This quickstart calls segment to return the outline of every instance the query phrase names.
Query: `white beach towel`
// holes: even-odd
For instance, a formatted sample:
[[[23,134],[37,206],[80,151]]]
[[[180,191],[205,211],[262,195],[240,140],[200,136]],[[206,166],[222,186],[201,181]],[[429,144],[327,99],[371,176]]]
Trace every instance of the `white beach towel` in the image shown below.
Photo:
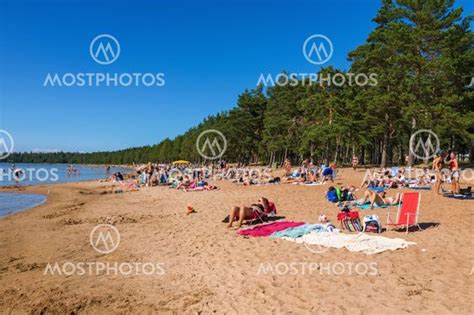
[[[380,253],[389,250],[395,250],[405,248],[411,245],[415,245],[415,242],[410,242],[400,238],[390,238],[362,233],[356,234],[330,233],[316,233],[312,232],[301,236],[303,237],[295,238],[283,237],[283,239],[299,243],[304,243],[312,245],[320,245],[325,247],[342,248],[344,247],[352,252],[362,252],[368,254]]]

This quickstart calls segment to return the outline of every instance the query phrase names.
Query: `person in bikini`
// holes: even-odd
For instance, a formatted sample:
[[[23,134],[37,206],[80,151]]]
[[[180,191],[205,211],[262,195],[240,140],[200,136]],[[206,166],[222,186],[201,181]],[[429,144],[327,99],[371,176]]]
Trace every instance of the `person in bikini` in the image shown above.
[[[443,165],[443,161],[445,157],[445,153],[439,153],[433,161],[432,169],[435,173],[435,187],[434,191],[438,194],[440,194],[440,190],[442,183],[442,175],[441,173]]]
[[[289,159],[285,159],[284,164],[283,162],[283,167],[285,171],[285,176],[287,176],[291,175],[292,164],[291,163]]]
[[[350,201],[343,204],[345,205],[356,205],[361,206],[370,201],[370,209],[373,209],[374,205],[378,206],[378,207],[391,205],[395,205],[400,203],[402,194],[398,192],[395,197],[387,197],[385,191],[378,193],[374,191],[370,190],[366,190],[363,198],[358,199],[354,201]],[[355,195],[353,194],[353,195],[355,199]]]
[[[358,157],[355,155],[353,155],[352,162],[352,166],[354,171],[356,170],[359,162],[358,161]]]
[[[238,220],[238,229],[242,226],[244,220],[253,220],[265,214],[270,212],[270,208],[268,199],[262,196],[258,201],[258,202],[249,206],[245,206],[243,205],[239,207],[235,205],[231,210],[229,214],[229,223],[227,227],[231,228],[234,221]]]
[[[452,192],[454,194],[458,194],[460,190],[459,181],[459,175],[460,177],[458,166],[458,160],[455,152],[451,152],[450,156],[449,167],[449,168],[451,172]]]

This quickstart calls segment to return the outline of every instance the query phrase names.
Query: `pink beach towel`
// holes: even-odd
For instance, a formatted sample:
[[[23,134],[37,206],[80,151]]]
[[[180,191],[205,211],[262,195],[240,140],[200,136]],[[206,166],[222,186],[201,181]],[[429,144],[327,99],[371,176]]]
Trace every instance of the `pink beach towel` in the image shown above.
[[[283,221],[274,222],[269,224],[257,226],[249,229],[242,229],[237,232],[241,235],[257,237],[258,236],[268,236],[276,232],[284,230],[290,228],[296,227],[304,224],[304,222]]]

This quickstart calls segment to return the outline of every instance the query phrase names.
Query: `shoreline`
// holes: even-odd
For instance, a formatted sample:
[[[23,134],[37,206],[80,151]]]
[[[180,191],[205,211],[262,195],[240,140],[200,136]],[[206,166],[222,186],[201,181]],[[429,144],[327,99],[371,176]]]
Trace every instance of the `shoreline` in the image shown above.
[[[215,182],[221,189],[217,191],[191,192],[187,193],[163,187],[142,188],[139,192],[109,193],[112,184],[93,181],[23,187],[22,192],[48,194],[47,202],[37,207],[13,214],[0,221],[0,251],[5,254],[0,258],[0,312],[93,313],[135,313],[139,312],[180,313],[232,313],[236,311],[254,313],[263,310],[274,313],[347,312],[365,307],[368,293],[378,312],[391,312],[393,306],[387,298],[405,300],[399,311],[440,312],[469,312],[472,306],[470,294],[472,287],[471,271],[473,258],[470,222],[462,216],[473,206],[468,201],[452,200],[436,195],[429,191],[422,192],[420,222],[424,224],[424,231],[408,233],[392,231],[384,232],[381,236],[401,238],[418,243],[406,249],[372,255],[353,253],[343,249],[331,249],[319,255],[299,244],[265,238],[244,238],[221,222],[233,205],[248,204],[263,195],[276,203],[279,215],[285,216],[287,220],[315,222],[322,211],[336,225],[337,209],[325,200],[324,193],[328,185],[309,187],[293,185],[256,186],[246,187],[222,181]],[[151,275],[86,275],[44,274],[48,264],[64,264],[69,262],[114,263],[152,262],[163,265],[164,274]],[[117,249],[110,254],[101,254],[92,249],[89,239],[92,229],[99,224],[112,224],[120,231],[121,241]],[[375,275],[364,275],[338,274],[326,274],[341,265],[373,264],[377,270]],[[354,172],[350,169],[339,169],[337,183],[352,184],[359,183],[365,171]],[[280,267],[290,263],[300,266],[319,266],[318,270],[287,274]],[[360,214],[377,213],[382,219],[388,209],[374,209]],[[191,204],[198,212],[186,216],[187,204]],[[266,273],[269,265],[280,273]],[[340,299],[341,290],[351,293]],[[459,245],[459,239],[466,240],[463,247]],[[397,189],[390,192],[403,192],[407,189]]]

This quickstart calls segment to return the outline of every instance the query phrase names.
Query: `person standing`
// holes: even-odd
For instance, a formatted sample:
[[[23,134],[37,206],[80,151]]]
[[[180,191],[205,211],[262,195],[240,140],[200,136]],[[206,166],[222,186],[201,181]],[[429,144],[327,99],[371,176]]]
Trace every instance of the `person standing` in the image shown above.
[[[291,175],[292,164],[291,163],[289,159],[288,158],[286,159],[285,160],[283,164],[283,168],[284,168],[286,173],[285,176],[287,176]]]
[[[458,166],[458,161],[456,153],[453,150],[450,155],[449,168],[451,172],[452,193],[457,194],[458,194],[460,189],[459,182],[459,175],[460,177]]]
[[[358,164],[359,163],[358,158],[356,155],[353,155],[352,160],[352,165],[354,172],[357,168]]]
[[[434,191],[438,194],[440,194],[440,190],[442,183],[442,173],[443,161],[445,157],[445,153],[439,153],[433,161],[432,169],[435,173],[435,180]]]

